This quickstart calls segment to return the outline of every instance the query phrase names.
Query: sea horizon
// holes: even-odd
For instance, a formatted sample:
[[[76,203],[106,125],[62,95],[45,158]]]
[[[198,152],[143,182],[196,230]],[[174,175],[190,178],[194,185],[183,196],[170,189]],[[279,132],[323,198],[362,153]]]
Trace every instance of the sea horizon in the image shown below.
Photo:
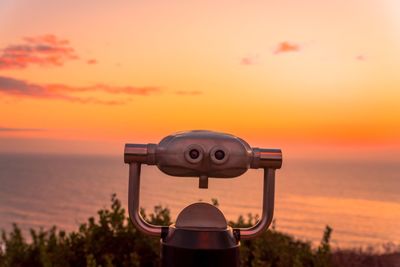
[[[327,225],[333,228],[332,245],[339,248],[378,247],[389,243],[398,244],[400,233],[396,226],[400,218],[400,197],[397,193],[400,183],[397,178],[400,171],[400,166],[395,161],[377,160],[368,163],[365,159],[361,160],[304,159],[293,159],[289,157],[282,169],[276,172],[275,210],[274,223],[276,230],[292,235],[296,238],[318,244]],[[63,230],[76,232],[79,224],[96,215],[97,210],[109,207],[111,194],[116,193],[126,211],[127,205],[128,166],[123,163],[122,156],[108,155],[86,155],[10,154],[0,154],[0,208],[0,228],[10,232],[13,223],[17,223],[23,230],[26,236],[28,228],[39,229],[49,229],[54,225]],[[251,170],[239,178],[229,179],[210,179],[208,190],[198,189],[197,179],[171,177],[163,174],[155,167],[143,166],[142,175],[142,192],[141,205],[150,213],[155,205],[162,205],[170,209],[173,221],[183,208],[193,202],[200,201],[211,202],[211,199],[218,199],[219,206],[228,220],[236,220],[241,214],[246,218],[247,214],[261,214],[261,200],[262,172]]]

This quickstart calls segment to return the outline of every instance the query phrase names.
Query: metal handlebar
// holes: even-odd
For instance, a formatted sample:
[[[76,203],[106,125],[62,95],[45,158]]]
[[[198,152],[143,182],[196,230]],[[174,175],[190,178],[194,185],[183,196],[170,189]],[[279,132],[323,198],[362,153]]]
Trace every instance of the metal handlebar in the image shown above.
[[[140,188],[140,177],[141,167],[140,163],[132,162],[129,166],[129,182],[128,203],[128,207],[129,215],[134,226],[142,232],[148,235],[155,236],[160,236],[162,232],[162,226],[159,226],[147,223],[140,214],[139,210]]]
[[[264,169],[263,193],[263,200],[262,215],[260,220],[254,226],[247,228],[237,228],[240,232],[240,239],[250,239],[258,236],[269,227],[271,223],[273,218],[274,208],[274,202],[275,180],[275,169]]]

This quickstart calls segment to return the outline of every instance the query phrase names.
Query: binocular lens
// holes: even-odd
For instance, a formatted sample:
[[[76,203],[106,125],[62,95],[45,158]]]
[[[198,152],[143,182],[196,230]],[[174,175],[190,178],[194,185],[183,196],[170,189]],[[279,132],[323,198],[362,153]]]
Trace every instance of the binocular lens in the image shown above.
[[[200,156],[200,152],[196,149],[192,149],[191,151],[190,149],[189,155],[191,159],[196,159]]]
[[[215,153],[215,157],[217,160],[221,160],[224,159],[225,155],[225,152],[221,150],[217,150]]]

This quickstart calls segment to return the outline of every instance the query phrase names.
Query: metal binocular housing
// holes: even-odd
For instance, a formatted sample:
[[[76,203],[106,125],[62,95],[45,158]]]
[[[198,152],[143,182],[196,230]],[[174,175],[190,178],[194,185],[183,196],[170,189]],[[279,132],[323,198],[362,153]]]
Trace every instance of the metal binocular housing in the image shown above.
[[[206,131],[188,131],[170,135],[161,140],[159,144],[125,144],[124,160],[129,166],[129,184],[128,209],[131,220],[137,229],[148,235],[161,237],[161,262],[163,267],[196,266],[226,266],[235,267],[240,265],[239,256],[240,239],[249,239],[257,236],[267,229],[272,222],[274,205],[275,170],[281,168],[282,162],[282,154],[280,149],[251,148],[244,140],[229,134]],[[168,226],[162,226],[150,224],[143,219],[139,212],[140,186],[140,176],[141,164],[156,165],[164,174],[181,177],[199,177],[199,188],[208,188],[208,178],[215,178],[225,179],[237,177],[245,173],[249,168],[256,169],[264,169],[263,200],[262,216],[254,226],[247,228],[231,228],[222,212],[216,207],[210,204],[201,202],[192,204],[183,209],[177,217],[175,224]]]

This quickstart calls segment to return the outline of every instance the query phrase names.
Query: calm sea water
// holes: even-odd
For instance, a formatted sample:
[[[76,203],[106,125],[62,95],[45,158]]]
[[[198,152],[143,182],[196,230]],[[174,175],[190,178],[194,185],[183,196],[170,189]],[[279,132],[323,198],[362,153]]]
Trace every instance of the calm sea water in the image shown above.
[[[400,243],[400,161],[383,161],[379,162],[364,160],[321,160],[311,159],[285,159],[284,167],[277,171],[275,216],[276,229],[316,243],[320,241],[325,226],[329,225],[334,229],[332,237],[333,244],[340,247],[377,246],[389,242]],[[128,166],[124,164],[122,157],[104,156],[19,155],[0,155],[0,229],[10,230],[14,221],[25,231],[30,228],[48,228],[55,225],[68,231],[77,230],[79,223],[84,222],[90,216],[95,216],[98,209],[109,206],[111,193],[116,193],[126,209],[127,205]],[[154,205],[161,204],[170,208],[174,219],[182,208],[195,201],[210,201],[213,197],[219,200],[220,208],[229,220],[234,220],[241,214],[260,213],[261,209],[262,171],[250,171],[240,178],[232,179],[210,179],[208,190],[198,189],[198,179],[169,177],[159,172],[157,168],[142,167],[142,193],[141,204],[147,211],[151,211]]]

